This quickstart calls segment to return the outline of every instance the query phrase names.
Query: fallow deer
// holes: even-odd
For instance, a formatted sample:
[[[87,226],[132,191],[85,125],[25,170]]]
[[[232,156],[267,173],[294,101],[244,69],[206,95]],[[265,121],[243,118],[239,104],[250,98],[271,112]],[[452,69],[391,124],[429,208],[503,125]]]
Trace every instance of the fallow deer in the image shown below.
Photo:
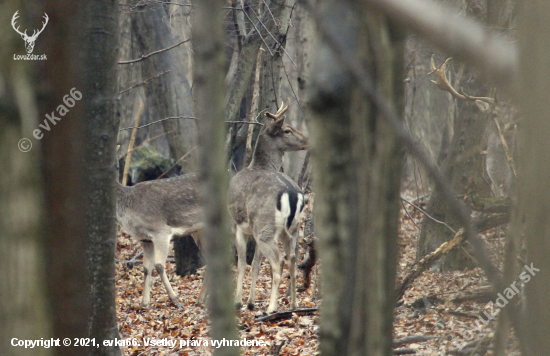
[[[252,283],[247,305],[249,309],[254,309],[255,287],[262,255],[266,257],[271,266],[272,276],[271,297],[267,312],[271,313],[276,311],[277,307],[282,269],[281,258],[278,246],[279,240],[283,244],[289,264],[290,279],[291,309],[296,309],[296,256],[297,232],[304,201],[304,195],[296,183],[288,176],[279,172],[285,151],[305,150],[309,140],[300,131],[285,123],[285,113],[290,103],[283,105],[276,114],[265,113],[270,120],[263,128],[258,138],[252,161],[248,167],[240,171],[229,182],[229,209],[233,220],[236,225],[236,243],[238,258],[238,273],[235,303],[239,309],[242,304],[242,286],[246,263],[246,235],[252,235],[256,242],[256,249],[252,265]]]
[[[143,182],[130,187],[116,183],[116,199],[117,203],[116,214],[117,219],[123,229],[137,241],[141,241],[143,246],[144,286],[142,301],[142,307],[148,307],[150,300],[150,286],[153,267],[156,269],[166,289],[170,300],[177,307],[181,307],[177,297],[172,288],[165,271],[165,266],[171,239],[191,234],[200,250],[200,231],[203,225],[202,220],[202,212],[199,206],[197,193],[198,181],[198,175],[193,173],[177,177]],[[202,288],[198,300],[204,299],[205,290]]]

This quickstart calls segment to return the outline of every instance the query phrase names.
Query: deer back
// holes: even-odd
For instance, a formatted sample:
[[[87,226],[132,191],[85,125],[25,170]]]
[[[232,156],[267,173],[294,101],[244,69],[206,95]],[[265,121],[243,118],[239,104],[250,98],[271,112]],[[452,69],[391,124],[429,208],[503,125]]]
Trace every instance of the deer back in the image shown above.
[[[117,197],[117,220],[130,235],[139,240],[151,239],[161,233],[183,236],[198,231],[202,226],[201,216],[202,212],[199,205],[197,192],[198,184],[198,175],[194,173],[172,178],[150,181],[139,183],[131,187],[125,187],[117,183],[116,193]]]

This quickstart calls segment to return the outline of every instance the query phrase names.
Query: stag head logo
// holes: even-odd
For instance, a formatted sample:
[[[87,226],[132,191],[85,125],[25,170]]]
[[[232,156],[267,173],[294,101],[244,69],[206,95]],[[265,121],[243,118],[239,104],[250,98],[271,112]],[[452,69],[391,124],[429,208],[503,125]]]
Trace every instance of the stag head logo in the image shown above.
[[[32,53],[34,48],[35,42],[40,33],[44,30],[47,24],[49,19],[46,13],[43,16],[45,20],[42,24],[43,24],[42,29],[38,30],[34,30],[31,36],[27,35],[27,29],[23,32],[19,32],[19,25],[16,29],[16,21],[18,17],[18,9],[14,15],[13,15],[11,23],[14,30],[19,33],[25,42],[25,47],[28,54]]]

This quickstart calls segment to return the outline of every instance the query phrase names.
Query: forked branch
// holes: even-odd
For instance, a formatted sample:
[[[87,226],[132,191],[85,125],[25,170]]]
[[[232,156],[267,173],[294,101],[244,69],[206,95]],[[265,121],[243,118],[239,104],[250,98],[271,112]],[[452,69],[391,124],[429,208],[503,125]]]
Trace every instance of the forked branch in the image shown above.
[[[430,80],[440,89],[449,92],[452,96],[460,100],[477,101],[477,100],[485,102],[492,106],[494,105],[495,101],[493,98],[485,97],[478,97],[472,96],[465,94],[462,89],[460,94],[455,90],[449,82],[446,76],[446,64],[453,58],[447,58],[443,64],[440,67],[436,68],[434,62],[434,56],[432,55],[430,64],[431,72],[435,74],[435,80]]]

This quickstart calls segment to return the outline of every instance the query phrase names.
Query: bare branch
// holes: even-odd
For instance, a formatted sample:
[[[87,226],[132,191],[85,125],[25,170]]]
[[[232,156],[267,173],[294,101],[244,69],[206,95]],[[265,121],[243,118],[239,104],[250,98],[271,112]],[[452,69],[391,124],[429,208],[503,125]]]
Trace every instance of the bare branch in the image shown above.
[[[160,76],[169,72],[171,71],[169,70],[167,70],[142,82],[134,85],[130,87],[119,92],[119,94],[126,93],[124,92],[130,91],[130,90],[145,84],[152,80],[153,79],[160,77]]]
[[[201,119],[194,117],[189,117],[180,116],[176,117],[170,117],[158,120],[141,126],[135,127],[131,127],[120,129],[118,130],[121,131],[132,129],[139,129],[155,124],[168,120],[186,119],[191,120],[201,120]],[[233,124],[238,123],[245,124],[258,125],[263,126],[263,124],[259,122],[255,121],[224,121],[225,123],[229,123]]]
[[[167,51],[189,41],[190,41],[190,39],[186,39],[176,44],[161,50],[155,51],[145,55],[142,55],[140,58],[131,60],[123,61],[119,61],[118,64],[129,64],[138,62],[146,59],[151,56]]]
[[[452,14],[447,6],[427,0],[373,0],[365,3],[382,12],[398,25],[412,30],[453,56],[468,60],[476,65],[491,78],[503,86],[508,87],[517,80],[518,66],[518,51],[516,45],[505,40],[500,36],[487,30],[474,20],[467,18],[460,18]]]
[[[359,62],[336,38],[329,30],[317,11],[305,2],[301,2],[316,21],[319,31],[325,42],[332,50],[336,57],[355,79],[361,91],[370,98],[379,111],[382,118],[388,122],[401,142],[418,158],[433,179],[437,187],[442,193],[442,197],[456,216],[459,222],[464,226],[466,238],[474,247],[472,252],[475,258],[485,272],[490,282],[498,289],[502,289],[502,279],[499,271],[491,262],[484,247],[484,243],[477,236],[476,228],[472,225],[469,211],[456,199],[453,191],[446,179],[438,169],[432,165],[429,159],[416,145],[405,129],[401,119],[395,109],[375,86],[371,77]]]
[[[493,98],[485,97],[476,97],[465,94],[463,90],[461,90],[462,94],[458,93],[452,86],[449,82],[446,76],[446,65],[452,58],[446,59],[444,63],[438,68],[435,67],[434,60],[434,56],[432,55],[430,64],[431,72],[435,74],[436,80],[431,80],[432,84],[433,83],[441,90],[449,92],[452,96],[460,100],[477,101],[477,100],[485,102],[492,106],[495,104],[495,100]]]

